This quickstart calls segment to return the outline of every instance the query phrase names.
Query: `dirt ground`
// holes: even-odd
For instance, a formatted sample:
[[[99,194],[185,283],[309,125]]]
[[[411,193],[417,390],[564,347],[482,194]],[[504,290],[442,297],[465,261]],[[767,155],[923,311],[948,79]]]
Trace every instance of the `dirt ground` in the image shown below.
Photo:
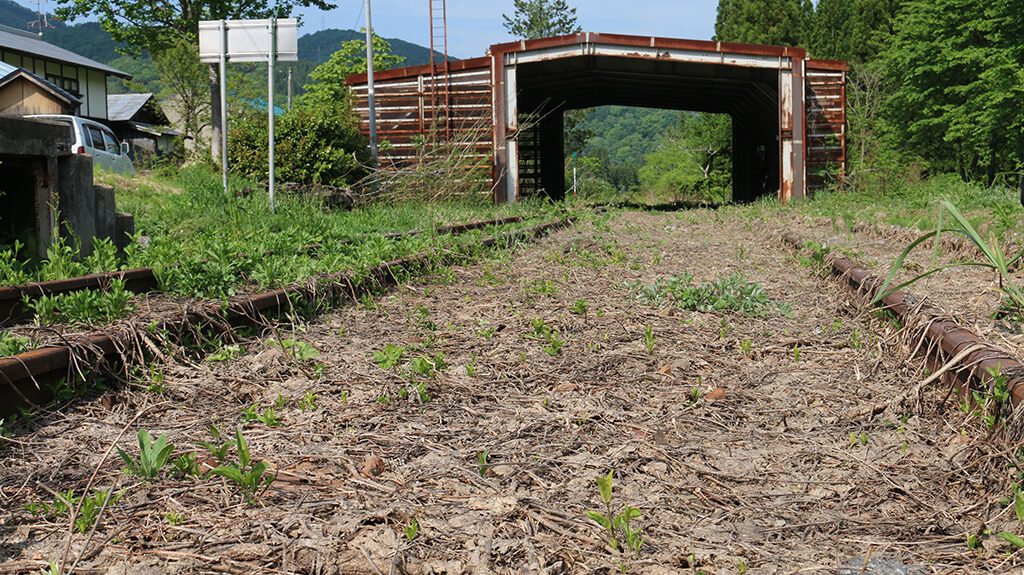
[[[617,211],[477,265],[458,267],[287,331],[270,330],[230,361],[178,362],[162,368],[161,393],[132,387],[45,417],[35,430],[11,439],[0,455],[0,573],[37,572],[51,562],[77,563],[76,573],[130,574],[197,573],[422,574],[547,573],[862,573],[863,557],[906,564],[917,573],[1008,573],[1024,562],[998,533],[1023,531],[1013,509],[1014,452],[963,415],[945,389],[930,389],[919,405],[906,394],[924,375],[900,336],[855,307],[836,282],[802,266],[779,239],[787,223],[694,211],[664,214]],[[216,464],[202,446],[213,422],[228,436],[241,427],[254,457],[268,461],[278,479],[250,503],[224,479],[168,476],[147,483],[123,473],[113,443],[137,455],[134,437],[139,428],[167,434],[179,454],[193,450],[202,464]],[[628,283],[647,284],[688,271],[698,283],[739,273],[762,285],[773,302],[762,317],[729,312],[691,312],[635,299]],[[88,487],[122,493],[101,515],[94,531],[75,532],[64,515],[33,514],[24,506],[54,500],[53,492]],[[587,510],[605,510],[595,478],[611,470],[614,476],[613,511],[635,506],[641,514],[629,524],[643,536],[637,553],[616,550]],[[444,365],[420,387],[409,383],[410,363],[441,353]],[[269,340],[309,343],[320,355],[302,361]],[[280,426],[243,421],[242,411],[275,407]],[[385,370],[373,358],[389,344],[406,348],[398,364]],[[538,338],[540,321],[558,335],[553,342]]]

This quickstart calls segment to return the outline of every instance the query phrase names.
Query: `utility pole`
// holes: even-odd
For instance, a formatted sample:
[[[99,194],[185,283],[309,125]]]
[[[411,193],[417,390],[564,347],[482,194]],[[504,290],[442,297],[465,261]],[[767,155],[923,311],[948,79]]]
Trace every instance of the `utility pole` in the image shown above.
[[[293,66],[289,65],[287,71],[287,110],[291,112],[292,106],[292,67]]]
[[[378,149],[375,104],[374,70],[373,59],[373,33],[371,11],[371,0],[365,0],[366,24],[367,83],[370,141],[370,151],[373,168],[376,168],[378,160]]]

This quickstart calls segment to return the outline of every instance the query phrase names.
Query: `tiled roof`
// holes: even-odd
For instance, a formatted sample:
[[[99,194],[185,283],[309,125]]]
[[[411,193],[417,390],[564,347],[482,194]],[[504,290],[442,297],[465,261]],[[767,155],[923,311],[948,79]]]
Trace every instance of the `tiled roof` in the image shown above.
[[[130,74],[124,72],[41,40],[36,35],[9,27],[0,25],[0,48],[55,61],[70,64],[101,71],[111,75],[127,78],[131,78]]]

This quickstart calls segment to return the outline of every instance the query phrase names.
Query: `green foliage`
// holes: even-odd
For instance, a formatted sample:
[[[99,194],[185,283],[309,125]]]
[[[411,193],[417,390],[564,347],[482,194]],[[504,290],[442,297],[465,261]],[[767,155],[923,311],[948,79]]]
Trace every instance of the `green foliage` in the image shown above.
[[[124,280],[112,280],[108,289],[100,291],[96,290],[84,290],[53,295],[45,295],[35,299],[26,296],[23,304],[34,313],[37,325],[51,325],[61,323],[100,325],[108,323],[125,316],[135,308],[130,302],[132,294],[126,290]]]
[[[361,163],[367,161],[365,141],[359,130],[357,121],[350,111],[347,98],[336,100],[303,100],[290,111],[283,114],[275,123],[275,175],[280,181],[304,184],[322,184],[343,187],[362,177]],[[267,117],[264,111],[248,109],[239,114],[232,122],[232,136],[229,140],[229,156],[233,171],[253,180],[265,180],[268,168],[267,147]]]
[[[565,0],[514,0],[514,12],[512,16],[503,13],[504,27],[508,33],[518,38],[532,39],[577,33],[582,31],[577,21],[576,8],[570,7]]]
[[[656,340],[651,326],[648,323],[645,328],[644,336],[642,340],[646,349],[649,354],[653,354],[655,347]]]
[[[255,422],[260,422],[269,427],[277,427],[282,424],[282,420],[273,407],[269,407],[259,412],[256,405],[253,405],[243,410],[242,415],[243,420],[250,423]]]
[[[297,361],[304,362],[315,360],[320,357],[320,352],[315,347],[308,343],[303,341],[292,339],[283,339],[279,341],[272,338],[267,340],[267,345],[274,346],[278,346],[288,355]]]
[[[531,337],[541,340],[546,343],[543,347],[544,351],[549,355],[553,357],[559,355],[565,343],[564,339],[560,333],[547,324],[543,318],[536,318],[531,322],[533,332]]]
[[[411,542],[417,538],[419,534],[419,526],[418,522],[416,518],[412,518],[409,523],[404,529],[404,534],[407,540]]]
[[[374,351],[373,354],[374,361],[381,369],[388,370],[397,366],[401,361],[406,351],[405,347],[393,344],[386,344],[382,350]]]
[[[1024,5],[1020,0],[908,0],[896,19],[892,40],[882,57],[886,79],[896,90],[886,104],[886,115],[904,150],[923,159],[931,170],[956,172],[965,180],[980,180],[992,184],[1001,173],[1017,170],[1024,159],[1024,124],[1018,120],[1024,116],[1024,80],[1020,64],[1024,49],[1024,28],[1020,18]]]
[[[698,285],[694,284],[692,275],[686,273],[682,275],[658,280],[653,284],[643,285],[638,282],[628,285],[633,296],[644,301],[658,305],[670,300],[679,308],[691,311],[709,312],[718,311],[732,311],[753,316],[762,316],[767,313],[770,301],[763,287],[759,284],[748,281],[740,275],[733,275]]]
[[[566,173],[567,189],[571,188],[573,167],[577,167],[577,178],[582,181],[579,186],[584,196],[591,197],[611,196],[616,192],[627,192],[639,185],[638,171],[645,161],[645,156],[655,150],[664,134],[678,126],[680,115],[676,111],[614,106],[604,106],[587,110],[566,112],[566,151],[569,156]]]
[[[244,354],[245,350],[241,345],[234,344],[224,346],[207,356],[207,360],[210,362],[220,362],[229,361],[237,358]]]
[[[586,316],[589,308],[589,303],[585,300],[579,299],[575,300],[569,311],[574,314]]]
[[[329,109],[328,104],[343,102],[347,104],[349,97],[346,80],[349,75],[367,73],[366,42],[364,38],[355,38],[342,43],[341,48],[333,53],[328,60],[315,68],[310,74],[310,81],[304,88],[306,92],[299,100],[300,105],[309,106],[314,109]],[[384,70],[402,65],[404,58],[394,54],[388,41],[374,34],[373,41],[375,70]]]
[[[237,454],[237,462],[231,462],[220,465],[212,470],[211,474],[223,477],[235,485],[243,494],[246,500],[250,503],[255,502],[255,497],[263,490],[269,487],[276,478],[276,475],[268,471],[269,467],[265,461],[252,461],[248,445],[240,430],[236,434],[236,440],[234,444]]]
[[[804,37],[804,47],[809,49],[813,57],[846,61],[858,66],[873,61],[884,48],[892,32],[895,15],[906,0],[819,0],[813,17]]]
[[[5,331],[0,331],[0,357],[6,357],[21,354],[30,349],[31,343],[29,339],[25,337],[16,335]]]
[[[125,473],[144,479],[155,479],[170,459],[174,449],[173,444],[168,443],[166,434],[161,434],[155,441],[147,430],[143,429],[139,431],[137,436],[140,453],[137,460],[121,449],[117,448],[118,453],[126,465],[124,469]]]
[[[640,181],[645,190],[652,191],[660,197],[668,197],[675,201],[682,200],[716,203],[723,203],[731,197],[732,161],[732,130],[730,117],[722,114],[706,114],[682,113],[679,125],[664,136],[657,149],[644,158],[645,164],[639,171]]]
[[[631,527],[631,522],[641,516],[640,510],[630,506],[623,506],[617,511],[613,511],[613,470],[609,470],[608,474],[599,476],[595,480],[598,487],[600,497],[605,506],[604,512],[589,510],[585,512],[588,518],[594,521],[604,529],[610,546],[618,551],[621,543],[625,543],[625,549],[634,557],[638,558],[643,545],[642,530]]]
[[[114,503],[120,498],[120,494],[114,495],[112,489],[107,491],[95,490],[92,495],[77,496],[73,490],[58,492],[52,502],[39,502],[26,504],[25,509],[34,515],[55,518],[70,518],[78,508],[78,513],[75,517],[74,526],[79,533],[86,533],[95,525],[102,510]]]
[[[787,45],[800,45],[806,18],[806,4],[800,0],[720,0],[718,4],[714,39],[719,41],[758,44]]]
[[[1018,315],[1024,313],[1024,289],[1010,283],[1012,270],[1019,262],[1024,261],[1024,250],[1012,256],[1006,254],[994,234],[990,234],[988,240],[984,239],[967,217],[950,200],[941,200],[936,229],[920,236],[908,245],[895,260],[885,280],[871,303],[877,304],[890,294],[936,273],[953,267],[972,266],[988,268],[996,272],[998,287],[1005,297],[1003,305]],[[956,262],[952,264],[932,268],[894,287],[889,287],[902,267],[906,259],[914,249],[929,240],[934,240],[937,248],[941,246],[941,237],[944,232],[964,236],[983,257],[979,261]],[[952,225],[947,227],[942,223],[946,216],[952,219]]]

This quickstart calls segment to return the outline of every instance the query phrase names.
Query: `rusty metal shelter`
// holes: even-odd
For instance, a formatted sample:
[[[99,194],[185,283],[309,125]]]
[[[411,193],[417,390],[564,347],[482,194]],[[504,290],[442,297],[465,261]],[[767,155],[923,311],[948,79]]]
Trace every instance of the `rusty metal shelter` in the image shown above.
[[[429,142],[446,141],[461,148],[467,163],[489,171],[495,201],[512,201],[541,192],[556,199],[564,196],[564,111],[574,109],[616,105],[730,114],[733,128],[733,201],[748,201],[773,193],[783,202],[798,198],[844,176],[846,165],[845,91],[847,66],[841,62],[808,59],[806,49],[593,33],[580,34],[493,45],[487,57],[451,62],[449,73],[440,76],[431,65],[379,72],[375,84],[376,108],[384,166],[416,163]],[[365,133],[369,131],[366,75],[359,75],[348,78]]]

